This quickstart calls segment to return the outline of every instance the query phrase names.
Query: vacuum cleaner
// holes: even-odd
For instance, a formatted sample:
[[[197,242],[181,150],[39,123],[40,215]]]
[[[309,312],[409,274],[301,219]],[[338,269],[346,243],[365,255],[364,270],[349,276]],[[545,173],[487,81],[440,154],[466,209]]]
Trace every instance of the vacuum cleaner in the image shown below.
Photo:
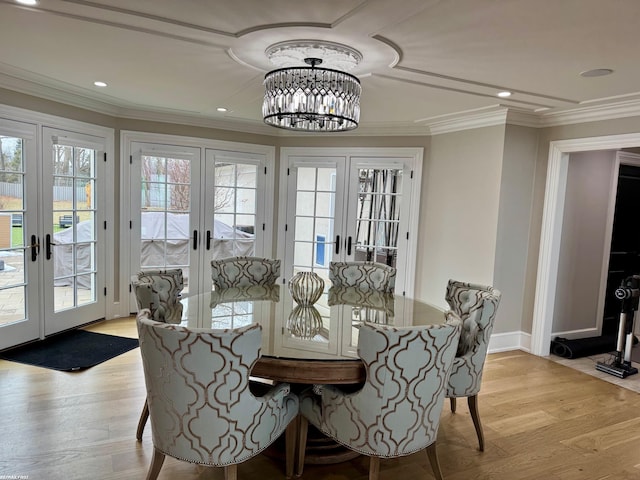
[[[616,351],[612,354],[609,362],[605,362],[601,361],[596,363],[596,370],[610,374],[620,378],[625,378],[631,375],[638,373],[638,369],[632,366],[631,359],[631,350],[633,346],[634,337],[633,333],[635,312],[637,311],[640,298],[640,275],[634,275],[626,278],[621,282],[621,286],[615,290],[615,297],[621,301],[621,310],[619,322]]]

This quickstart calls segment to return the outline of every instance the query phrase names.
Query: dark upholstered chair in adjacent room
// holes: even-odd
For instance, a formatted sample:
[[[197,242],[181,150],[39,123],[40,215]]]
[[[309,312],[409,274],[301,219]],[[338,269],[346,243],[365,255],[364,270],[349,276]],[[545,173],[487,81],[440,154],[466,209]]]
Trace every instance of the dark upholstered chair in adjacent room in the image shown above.
[[[295,420],[299,410],[298,398],[292,393],[288,384],[279,384],[260,397],[256,397],[249,391],[249,373],[260,356],[261,326],[254,324],[241,328],[223,330],[195,329],[158,322],[151,319],[148,310],[142,310],[137,317],[138,332],[146,385],[154,451],[147,480],[157,479],[166,455],[185,461],[205,466],[224,467],[226,480],[236,479],[238,464],[260,453],[286,431],[287,451],[287,474],[293,474],[293,456],[296,444],[295,431]]]
[[[501,292],[493,287],[450,280],[447,287],[445,298],[451,309],[461,318],[463,325],[460,340],[446,390],[446,397],[450,399],[452,412],[456,412],[456,397],[467,397],[468,405],[478,438],[480,451],[484,451],[484,436],[479,414],[477,396],[481,387],[482,376],[490,338],[497,310],[501,297]]]
[[[390,266],[374,262],[330,262],[329,269],[329,278],[333,287],[339,288],[344,287],[354,287],[363,290],[371,290],[387,292],[393,292],[395,285],[396,269]]]
[[[151,313],[151,317],[157,321],[169,323],[180,323],[182,318],[183,306],[180,302],[180,293],[184,287],[182,269],[167,269],[165,270],[150,270],[137,273],[138,280],[131,283],[133,291],[139,311],[147,308]],[[149,413],[146,399],[136,430],[136,438],[141,441]]]
[[[258,285],[273,285],[280,274],[280,260],[258,257],[242,256],[211,260],[212,280],[215,289],[221,289],[247,286]]]
[[[459,338],[460,322],[454,314],[448,315],[455,318],[446,324],[399,328],[367,324],[362,325],[359,332],[358,353],[366,368],[366,380],[362,389],[350,394],[330,385],[314,387],[315,392],[304,393],[300,401],[301,420],[299,442],[298,474],[302,473],[308,421],[322,432],[344,446],[370,457],[369,479],[378,479],[379,459],[405,456],[426,448],[429,459],[437,480],[442,478],[436,451],[436,440],[447,380]]]

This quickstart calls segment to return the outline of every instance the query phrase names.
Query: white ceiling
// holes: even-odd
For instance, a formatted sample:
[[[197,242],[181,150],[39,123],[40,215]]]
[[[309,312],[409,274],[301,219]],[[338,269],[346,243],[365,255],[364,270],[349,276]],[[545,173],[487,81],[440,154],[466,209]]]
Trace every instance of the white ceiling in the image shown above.
[[[40,0],[36,7],[25,7],[11,0],[0,0],[0,86],[117,116],[173,121],[276,135],[291,134],[262,124],[261,115],[264,74],[271,69],[264,52],[269,45],[289,39],[327,40],[352,46],[363,54],[364,60],[351,72],[360,78],[363,88],[359,134],[423,134],[446,124],[509,115],[523,123],[539,126],[640,113],[639,0],[325,0],[312,2],[303,0]],[[612,76],[581,78],[580,72],[597,68],[614,69]],[[514,93],[505,100],[495,94],[504,89]],[[107,89],[93,86],[95,79],[109,83]],[[215,111],[220,106],[228,108],[226,114]]]

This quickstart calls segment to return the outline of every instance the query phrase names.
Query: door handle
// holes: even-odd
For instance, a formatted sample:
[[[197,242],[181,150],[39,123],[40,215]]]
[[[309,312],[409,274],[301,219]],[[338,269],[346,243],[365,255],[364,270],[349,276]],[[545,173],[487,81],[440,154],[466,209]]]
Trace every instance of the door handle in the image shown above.
[[[212,237],[211,232],[210,230],[207,230],[206,243],[206,249],[207,251],[210,250]]]
[[[350,256],[352,251],[352,237],[350,236],[348,237],[347,246],[347,255]]]
[[[47,233],[46,238],[45,255],[47,260],[50,260],[52,256],[52,250],[51,246],[56,244],[51,241],[51,235]]]
[[[31,259],[34,263],[36,261],[39,253],[40,246],[37,238],[36,235],[32,235],[31,238],[31,246],[30,244],[31,252]]]
[[[336,235],[335,246],[335,254],[338,254],[340,249],[340,235]]]
[[[199,231],[195,230],[193,232],[193,249],[196,250],[197,250],[198,242],[198,232]]]

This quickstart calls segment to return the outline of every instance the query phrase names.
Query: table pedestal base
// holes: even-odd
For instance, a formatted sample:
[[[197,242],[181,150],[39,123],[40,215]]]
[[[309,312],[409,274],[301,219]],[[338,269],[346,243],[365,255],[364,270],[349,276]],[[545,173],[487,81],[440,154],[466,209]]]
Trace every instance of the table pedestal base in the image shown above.
[[[360,454],[339,444],[332,439],[324,435],[311,425],[309,425],[304,463],[307,465],[324,465],[345,462],[360,456]],[[263,452],[268,456],[285,462],[285,438],[283,434],[281,437]]]

